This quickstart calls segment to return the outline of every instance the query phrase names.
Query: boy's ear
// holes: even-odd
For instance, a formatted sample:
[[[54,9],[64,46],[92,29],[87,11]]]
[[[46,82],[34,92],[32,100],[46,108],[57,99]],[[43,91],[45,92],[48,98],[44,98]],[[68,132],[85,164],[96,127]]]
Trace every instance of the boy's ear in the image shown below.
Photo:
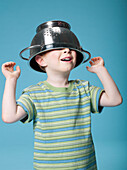
[[[47,65],[44,60],[42,56],[41,55],[37,55],[35,58],[35,60],[39,65],[43,67],[47,66]]]

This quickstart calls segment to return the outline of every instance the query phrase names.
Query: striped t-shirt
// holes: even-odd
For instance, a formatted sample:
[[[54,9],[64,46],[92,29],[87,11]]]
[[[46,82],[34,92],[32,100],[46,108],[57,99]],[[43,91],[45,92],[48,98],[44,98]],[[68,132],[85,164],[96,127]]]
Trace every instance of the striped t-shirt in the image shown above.
[[[99,88],[94,86],[90,86],[88,81],[75,80],[69,82],[69,87],[65,88],[61,87],[55,87],[51,85],[46,81],[39,82],[37,85],[31,86],[24,90],[22,95],[17,101],[17,105],[20,105],[25,110],[27,114],[26,118],[21,121],[25,123],[33,120],[34,136],[34,169],[41,170],[43,169],[48,170],[84,170],[88,169],[97,170],[94,146],[91,133],[91,112],[96,113],[101,111],[101,108],[98,107],[99,98],[103,90]]]

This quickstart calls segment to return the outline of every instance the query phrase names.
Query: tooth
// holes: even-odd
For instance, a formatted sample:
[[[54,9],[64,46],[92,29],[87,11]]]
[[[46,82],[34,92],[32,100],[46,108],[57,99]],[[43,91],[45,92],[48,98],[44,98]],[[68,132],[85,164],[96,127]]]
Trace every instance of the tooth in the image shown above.
[[[72,59],[68,58],[65,58],[60,60],[64,61],[70,61]]]
[[[67,58],[65,60],[69,61],[71,59]]]

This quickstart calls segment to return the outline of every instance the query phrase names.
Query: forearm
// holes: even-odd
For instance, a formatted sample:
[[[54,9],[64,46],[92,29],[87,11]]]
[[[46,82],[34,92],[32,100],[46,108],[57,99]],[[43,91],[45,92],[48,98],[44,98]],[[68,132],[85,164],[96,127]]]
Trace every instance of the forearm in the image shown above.
[[[104,88],[104,92],[105,91],[100,101],[100,105],[105,106],[113,106],[118,105],[122,103],[122,98],[117,86],[107,70],[104,66],[100,66],[99,68],[98,66],[98,69],[96,73],[100,80]]]
[[[2,107],[2,117],[3,121],[7,122],[11,122],[13,120],[16,115],[17,109],[16,105],[16,101],[15,97],[16,89],[17,79],[15,78],[8,78],[10,79],[6,79],[4,92],[3,96]]]
[[[16,100],[15,96],[16,90],[17,79],[19,78],[21,71],[19,66],[17,66],[15,71],[14,72],[14,67],[16,63],[14,62],[7,62],[2,65],[2,72],[6,79],[5,86],[4,95],[3,93],[2,110],[2,118],[4,122],[8,123],[12,123],[17,121],[25,117],[26,115],[26,113],[21,106],[17,106],[16,104]]]

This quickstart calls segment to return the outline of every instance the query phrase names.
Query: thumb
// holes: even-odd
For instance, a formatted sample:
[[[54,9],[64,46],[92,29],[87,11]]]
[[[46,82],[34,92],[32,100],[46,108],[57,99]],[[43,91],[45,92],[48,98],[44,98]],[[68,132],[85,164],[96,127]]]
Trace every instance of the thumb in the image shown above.
[[[91,68],[93,67],[86,66],[86,68],[89,72],[93,73],[95,71]]]
[[[86,66],[86,68],[89,72],[90,67],[88,66]]]
[[[20,75],[21,71],[21,70],[19,66],[17,66],[16,68],[16,72],[17,70]]]

